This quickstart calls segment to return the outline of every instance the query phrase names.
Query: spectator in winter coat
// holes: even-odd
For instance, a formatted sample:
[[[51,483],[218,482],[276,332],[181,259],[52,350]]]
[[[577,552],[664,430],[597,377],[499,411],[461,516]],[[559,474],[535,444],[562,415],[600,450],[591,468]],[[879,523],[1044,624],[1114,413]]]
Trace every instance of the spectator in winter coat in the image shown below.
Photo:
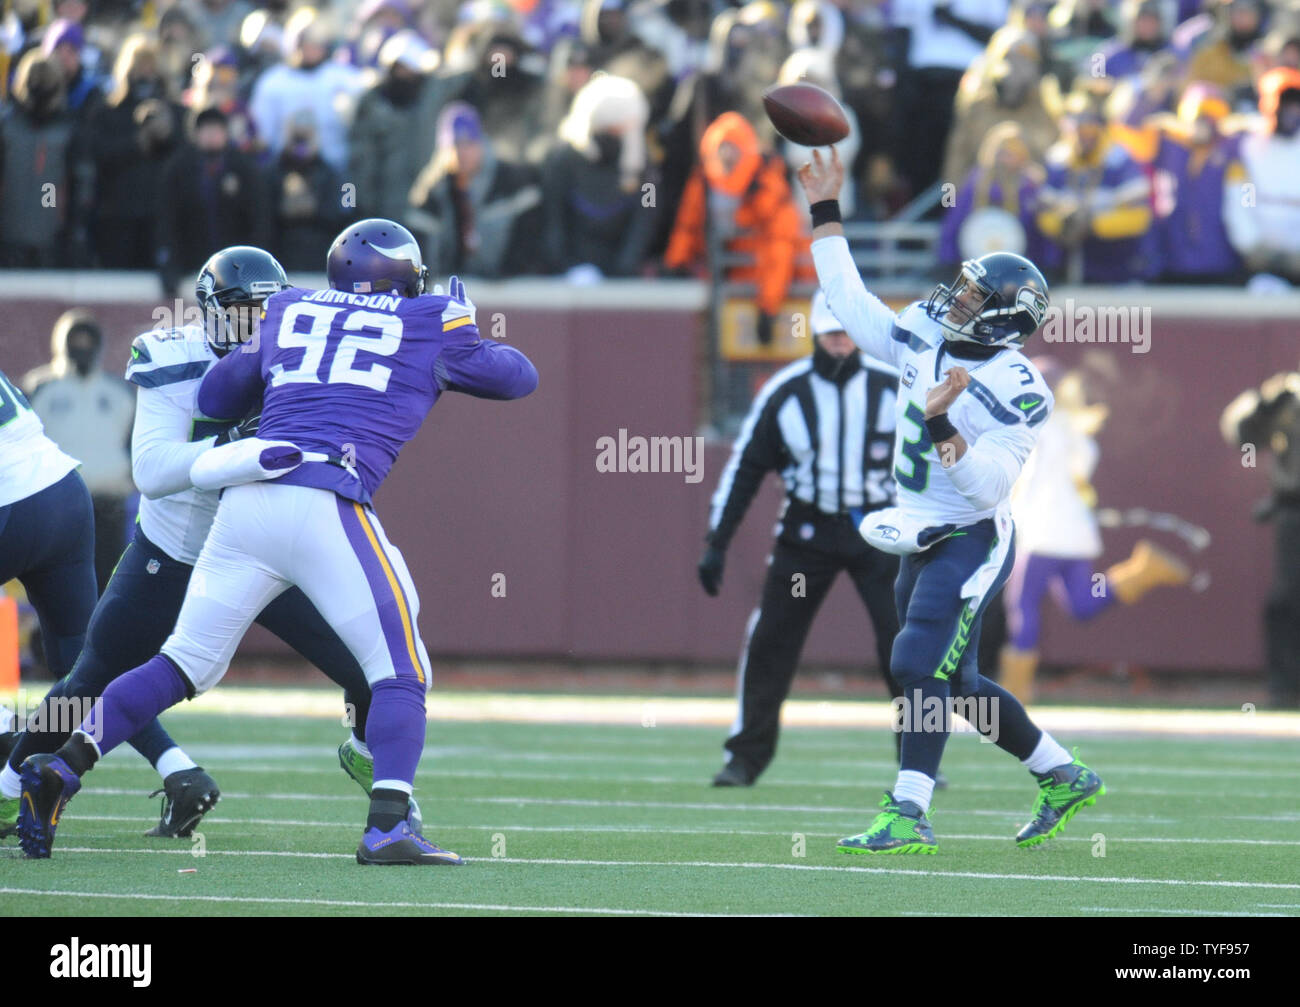
[[[1067,101],[1062,140],[1047,153],[1045,183],[1039,195],[1036,224],[1046,239],[1040,265],[1049,270],[1063,271],[1070,282],[1123,283],[1149,278],[1156,267],[1153,244],[1150,179],[1124,147],[1108,139],[1106,119],[1089,97],[1075,92]]]
[[[539,271],[537,238],[541,224],[541,186],[537,169],[498,159],[473,107],[456,101],[445,108],[439,118],[437,151],[410,191],[411,210],[405,220],[422,239],[426,262],[435,275],[456,274],[491,278],[506,277]]]
[[[543,165],[543,257],[551,272],[564,273],[574,280],[636,275],[643,267],[649,241],[653,236],[659,206],[652,181],[648,183],[645,135],[648,102],[632,81],[608,75],[596,76],[576,94],[570,113],[560,125],[559,141]]]
[[[1192,54],[1188,66],[1188,79],[1213,84],[1221,88],[1235,106],[1250,97],[1254,78],[1252,55],[1257,44],[1263,38],[1265,29],[1264,17],[1265,9],[1261,0],[1221,0],[1216,6],[1216,23],[1203,44]]]
[[[343,171],[348,164],[347,141],[347,123],[351,103],[361,83],[357,71],[340,63],[327,61],[332,38],[322,20],[312,8],[304,7],[296,11],[286,27],[285,48],[289,55],[288,62],[272,66],[259,79],[253,90],[249,107],[258,132],[269,145],[272,155],[279,155],[284,136],[288,136],[287,123],[299,110],[311,111],[318,126],[322,156],[335,168]]]
[[[338,232],[355,213],[344,196],[344,178],[321,157],[315,124],[309,112],[299,112],[292,118],[280,153],[267,172],[272,230],[270,250],[287,270],[317,272],[324,266],[324,252]]]
[[[707,236],[710,231],[722,241],[728,251],[752,257],[752,263],[735,267],[727,275],[732,282],[758,284],[759,343],[770,343],[773,322],[796,276],[798,256],[808,252],[810,238],[787,183],[784,163],[778,155],[763,150],[752,126],[736,112],[724,113],[707,128],[701,141],[701,165],[688,181],[663,263],[670,269],[692,268],[703,262],[707,251]],[[800,278],[809,276],[805,265]]]
[[[1225,201],[1226,222],[1231,241],[1252,272],[1279,275],[1294,284],[1300,284],[1300,70],[1280,66],[1266,73],[1259,82],[1259,106],[1265,125],[1243,138],[1239,152],[1250,189],[1242,195],[1250,197]]]
[[[195,273],[216,250],[233,245],[265,246],[270,236],[264,180],[255,162],[232,146],[226,116],[216,108],[200,110],[193,118],[192,138],[175,153],[164,169],[159,231],[160,265],[165,290],[174,296],[181,279]]]
[[[1055,78],[1044,77],[1039,44],[1029,32],[1015,29],[1000,29],[991,39],[984,59],[964,76],[956,98],[953,129],[948,141],[942,179],[959,186],[975,165],[977,154],[989,130],[1006,119],[1020,123],[1022,139],[1034,160],[1040,161],[1059,134],[1055,111],[1060,101],[1055,89]]]
[[[380,217],[397,220],[406,212],[408,190],[433,151],[433,131],[422,129],[424,121],[437,115],[428,98],[438,83],[429,79],[438,66],[439,56],[414,31],[402,30],[391,36],[380,49],[376,82],[360,96],[349,134],[350,149],[348,179],[356,184],[358,217]]]
[[[15,76],[13,104],[0,115],[0,263],[11,268],[44,268],[71,264],[65,257],[64,239],[68,233],[69,211],[77,205],[70,186],[73,123],[65,108],[63,73],[54,58],[44,56],[39,49],[31,49],[20,59]]]
[[[1225,221],[1225,201],[1240,201],[1245,174],[1237,152],[1240,137],[1221,132],[1230,109],[1221,92],[1207,85],[1192,85],[1183,96],[1177,116],[1158,115],[1134,131],[1116,125],[1117,137],[1153,173],[1155,224],[1162,283],[1227,283],[1240,281],[1241,261],[1230,242]]]
[[[87,147],[95,167],[95,196],[94,243],[100,264],[117,269],[157,269],[156,236],[163,166],[179,142],[180,109],[172,101],[160,71],[158,45],[141,33],[125,40],[115,63],[113,85],[104,103],[93,111],[87,125]]]
[[[1034,216],[1038,192],[1044,181],[1044,170],[1031,156],[1019,123],[1007,121],[993,127],[987,134],[974,167],[956,194],[955,203],[943,215],[939,251],[940,261],[946,264],[957,264],[966,259],[994,251],[1013,251],[1037,261],[1040,251]],[[1003,234],[1021,239],[994,247],[987,245],[976,249],[968,247],[975,239],[973,234],[964,234],[965,225],[976,212],[991,208],[1003,211],[1020,226],[1009,226]]]

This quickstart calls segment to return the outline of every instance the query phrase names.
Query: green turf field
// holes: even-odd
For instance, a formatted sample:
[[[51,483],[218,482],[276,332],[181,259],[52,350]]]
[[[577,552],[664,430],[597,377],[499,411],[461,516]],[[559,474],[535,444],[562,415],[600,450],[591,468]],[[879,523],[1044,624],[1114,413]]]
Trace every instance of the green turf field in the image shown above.
[[[726,914],[1259,915],[1300,913],[1300,778],[1294,738],[1058,734],[1104,776],[1109,793],[1042,849],[1022,852],[1011,841],[1035,797],[1031,779],[1009,756],[967,734],[952,737],[944,764],[953,787],[937,794],[932,819],[941,846],[936,857],[850,857],[835,852],[835,839],[865,829],[881,790],[893,780],[891,737],[880,728],[788,728],[777,761],[758,786],[744,791],[709,788],[725,730],[717,727],[460,721],[431,724],[417,790],[430,838],[470,859],[466,868],[361,868],[352,859],[367,805],[358,787],[339,770],[334,749],[346,733],[337,720],[192,713],[171,716],[172,731],[222,784],[223,800],[201,825],[202,844],[142,837],[157,818],[156,776],[126,748],[105,759],[67,810],[51,861],[23,861],[12,837],[1,842],[0,913],[7,915]]]

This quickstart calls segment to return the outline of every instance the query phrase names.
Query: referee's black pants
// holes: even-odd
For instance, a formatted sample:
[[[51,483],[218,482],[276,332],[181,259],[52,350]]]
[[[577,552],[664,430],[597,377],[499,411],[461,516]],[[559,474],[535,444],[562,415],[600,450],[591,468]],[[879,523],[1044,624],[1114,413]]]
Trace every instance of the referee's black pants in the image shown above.
[[[902,694],[889,672],[891,648],[899,629],[894,594],[899,558],[868,547],[849,516],[833,516],[790,504],[772,553],[759,607],[751,615],[739,667],[737,716],[725,745],[727,763],[754,780],[774,758],[778,739],[781,707],[790,690],[803,646],[817,613],[839,572],[847,572],[867,609],[874,628],[878,667],[892,697]]]

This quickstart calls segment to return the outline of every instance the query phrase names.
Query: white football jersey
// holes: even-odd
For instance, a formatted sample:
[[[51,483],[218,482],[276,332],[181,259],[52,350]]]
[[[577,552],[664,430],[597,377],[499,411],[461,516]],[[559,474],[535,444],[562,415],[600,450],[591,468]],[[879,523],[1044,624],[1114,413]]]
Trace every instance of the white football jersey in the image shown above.
[[[1054,398],[1035,366],[1016,347],[1004,349],[985,361],[953,358],[938,322],[927,316],[923,302],[915,302],[897,314],[865,289],[844,237],[827,237],[814,242],[813,251],[819,279],[830,308],[852,338],[868,354],[896,368],[899,373],[894,473],[900,510],[923,525],[968,525],[1009,511],[1009,494],[1052,409]],[[971,383],[948,410],[949,419],[970,447],[954,466],[944,469],[923,423],[926,395],[954,365],[969,371]]]
[[[7,506],[47,488],[63,478],[81,463],[65,453],[44,433],[43,424],[22,392],[0,371],[0,506]]]
[[[171,557],[192,566],[197,560],[218,507],[218,492],[195,489],[189,479],[190,467],[198,455],[212,446],[212,438],[236,420],[207,418],[198,413],[197,392],[205,372],[217,359],[204,336],[202,325],[191,325],[180,328],[151,330],[134,338],[125,378],[138,387],[136,419],[132,439],[133,477],[142,493],[138,519],[146,537]]]

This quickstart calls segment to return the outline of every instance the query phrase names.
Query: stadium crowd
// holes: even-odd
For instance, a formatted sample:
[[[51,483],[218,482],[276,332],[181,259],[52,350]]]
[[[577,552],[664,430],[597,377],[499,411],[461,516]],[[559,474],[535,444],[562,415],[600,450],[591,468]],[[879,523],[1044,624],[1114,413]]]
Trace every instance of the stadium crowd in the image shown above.
[[[216,248],[240,242],[268,247],[290,270],[320,270],[327,241],[348,220],[380,215],[405,221],[420,237],[432,271],[492,278],[541,273],[591,283],[605,276],[702,275],[709,234],[755,256],[761,312],[771,314],[805,263],[808,223],[789,181],[806,153],[775,136],[762,111],[761,92],[774,82],[813,81],[841,97],[854,127],[840,151],[851,167],[841,201],[850,220],[884,220],[918,197],[933,198],[945,264],[998,244],[1023,249],[1054,277],[1086,282],[1300,283],[1300,11],[1297,0],[805,0],[731,5],[722,0],[342,0],[311,7],[273,0],[6,0],[0,63],[0,267],[157,269],[169,294]]]

